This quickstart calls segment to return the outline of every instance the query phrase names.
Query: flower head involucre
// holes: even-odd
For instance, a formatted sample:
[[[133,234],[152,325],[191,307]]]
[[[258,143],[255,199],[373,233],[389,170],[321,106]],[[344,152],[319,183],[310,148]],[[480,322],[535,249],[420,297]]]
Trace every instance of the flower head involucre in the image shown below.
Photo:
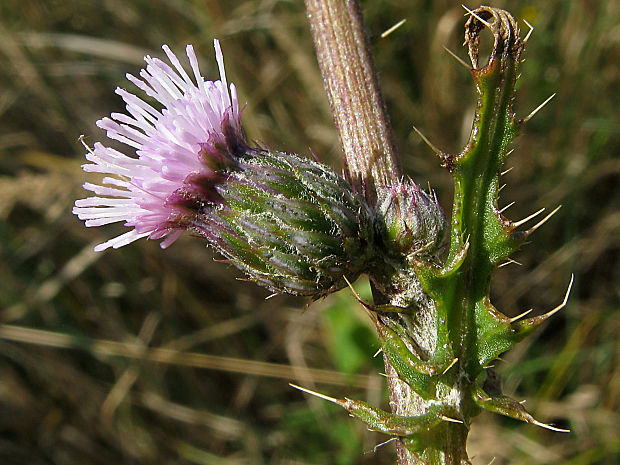
[[[196,55],[191,44],[186,49],[193,76],[186,72],[177,58],[165,44],[163,48],[172,66],[156,58],[144,57],[147,65],[140,73],[140,78],[130,75],[126,77],[143,91],[162,105],[162,109],[155,108],[140,98],[119,87],[116,91],[126,103],[128,114],[116,113],[97,122],[98,126],[106,130],[108,136],[133,148],[137,157],[132,157],[98,143],[85,156],[92,163],[84,165],[84,170],[112,175],[103,178],[102,185],[87,183],[83,186],[97,195],[76,201],[73,212],[89,226],[99,226],[110,223],[124,221],[132,230],[97,246],[95,250],[100,251],[110,247],[118,248],[143,237],[154,239],[166,238],[160,245],[166,247],[176,240],[184,229],[186,213],[183,208],[170,200],[191,176],[214,177],[220,150],[236,151],[243,142],[238,101],[234,84],[227,85],[220,45],[217,39],[214,43],[220,74],[220,81],[205,81],[200,72]]]

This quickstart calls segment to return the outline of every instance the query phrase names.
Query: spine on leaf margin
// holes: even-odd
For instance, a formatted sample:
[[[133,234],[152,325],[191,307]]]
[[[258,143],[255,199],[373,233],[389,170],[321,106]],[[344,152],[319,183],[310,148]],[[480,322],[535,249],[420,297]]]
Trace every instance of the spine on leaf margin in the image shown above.
[[[327,398],[346,409],[371,429],[398,437],[401,442],[399,464],[469,464],[465,446],[470,420],[482,409],[548,428],[558,430],[535,420],[519,403],[501,394],[501,388],[495,384],[488,364],[517,343],[565,304],[544,315],[516,322],[495,309],[488,298],[492,272],[524,243],[526,238],[549,217],[528,230],[516,230],[524,221],[514,222],[504,217],[498,207],[499,179],[511,144],[525,122],[516,118],[513,109],[515,86],[525,42],[513,17],[506,11],[484,6],[472,11],[465,27],[465,41],[472,64],[471,71],[479,98],[469,142],[459,154],[451,155],[439,152],[442,165],[450,171],[454,180],[454,195],[448,256],[443,265],[437,265],[437,257],[423,253],[405,253],[401,250],[386,250],[386,262],[369,273],[374,285],[387,297],[388,304],[374,306],[364,303],[376,325],[390,377],[393,413],[383,412],[362,402]],[[479,45],[483,29],[489,29],[494,41],[491,55],[484,66],[479,65]],[[402,241],[387,241],[387,246],[402,246]],[[395,252],[402,253],[400,262],[394,258]],[[428,242],[433,243],[438,237],[431,237]],[[390,192],[407,192],[395,188]]]

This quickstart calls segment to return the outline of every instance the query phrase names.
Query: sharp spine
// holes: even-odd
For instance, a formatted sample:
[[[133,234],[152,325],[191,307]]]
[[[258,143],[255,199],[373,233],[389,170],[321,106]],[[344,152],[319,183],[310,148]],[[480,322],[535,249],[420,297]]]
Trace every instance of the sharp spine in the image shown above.
[[[529,235],[536,231],[539,228],[555,214],[562,206],[561,204],[557,207],[544,218],[535,225],[525,232]]]
[[[557,94],[555,93],[549,97],[529,114],[524,118],[521,121],[522,125],[526,123],[537,113],[554,98]]]
[[[530,309],[516,316],[509,319],[509,322],[512,323],[519,320],[533,311],[533,309]]]
[[[457,60],[457,62],[463,66],[470,71],[471,71],[472,67],[465,62],[464,60],[459,57],[453,52],[448,48],[445,46],[443,46],[444,50],[450,54],[453,58]]]
[[[529,30],[526,36],[523,40],[523,43],[526,44],[529,40],[534,30],[534,26],[529,23],[526,19],[523,19],[524,23],[529,27]]]
[[[334,403],[338,405],[342,405],[344,401],[325,395],[320,393],[294,384],[289,382],[289,386],[311,395],[315,396],[328,401]]]
[[[536,212],[521,220],[516,222],[513,222],[512,225],[513,228],[517,228],[527,222],[534,218],[540,214],[546,209],[544,207],[542,208]]]
[[[469,8],[462,4],[461,6],[468,12],[468,14],[474,17],[479,20],[479,21],[490,29],[492,28],[492,25],[490,23],[483,19],[472,10],[469,9]]]
[[[567,304],[574,281],[574,276],[575,275],[571,274],[571,278],[566,292],[563,300],[562,303],[557,306],[553,309],[543,315],[542,316],[546,319],[552,316],[556,313],[563,309],[566,305]]]
[[[404,24],[407,20],[408,19],[404,18],[382,33],[380,36],[382,39],[387,37],[389,35],[395,31]]]
[[[505,206],[497,212],[501,214],[516,203],[514,200],[513,202],[512,202]]]
[[[446,154],[433,145],[428,138],[421,133],[416,127],[412,125],[413,130],[417,133],[426,144],[436,155],[442,159],[446,159]]]

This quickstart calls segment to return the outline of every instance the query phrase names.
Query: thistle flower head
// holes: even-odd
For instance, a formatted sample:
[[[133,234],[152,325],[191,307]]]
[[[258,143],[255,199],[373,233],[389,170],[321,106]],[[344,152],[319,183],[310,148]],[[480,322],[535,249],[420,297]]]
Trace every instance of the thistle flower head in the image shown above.
[[[186,229],[200,235],[252,280],[277,292],[318,297],[346,286],[345,276],[355,280],[370,259],[372,228],[369,211],[348,183],[325,165],[291,154],[250,147],[243,137],[237,96],[234,85],[227,85],[220,46],[216,40],[215,46],[220,75],[219,81],[205,81],[199,71],[196,56],[191,46],[186,49],[193,76],[187,74],[174,54],[164,45],[164,50],[172,66],[154,58],[146,57],[147,65],[138,78],[128,75],[129,80],[164,107],[157,109],[136,96],[122,89],[116,90],[126,103],[128,114],[114,114],[97,122],[108,136],[129,146],[134,153],[130,156],[98,143],[85,156],[91,163],[83,166],[86,171],[108,174],[99,185],[86,183],[84,187],[97,195],[76,201],[73,212],[90,227],[121,221],[132,230],[97,246],[96,250],[121,247],[143,237],[154,239],[165,238],[160,246],[167,247]]]
[[[233,162],[229,155],[238,152],[244,144],[236,89],[232,83],[228,88],[219,41],[214,42],[220,77],[218,81],[205,81],[201,74],[193,47],[188,45],[186,51],[193,77],[186,72],[178,59],[167,46],[162,46],[172,66],[159,59],[145,56],[146,68],[140,71],[139,77],[127,75],[128,79],[162,107],[158,109],[135,95],[119,87],[116,91],[126,103],[127,114],[115,113],[97,122],[98,126],[106,131],[109,138],[124,143],[134,151],[134,157],[98,143],[85,156],[91,163],[83,166],[85,171],[107,174],[100,185],[87,183],[83,186],[97,195],[76,201],[73,212],[89,226],[99,226],[110,223],[124,221],[132,230],[97,246],[96,251],[123,246],[143,237],[154,239],[166,238],[160,245],[165,248],[179,237],[186,223],[187,212],[174,201],[178,191],[193,179],[214,177],[219,166]]]

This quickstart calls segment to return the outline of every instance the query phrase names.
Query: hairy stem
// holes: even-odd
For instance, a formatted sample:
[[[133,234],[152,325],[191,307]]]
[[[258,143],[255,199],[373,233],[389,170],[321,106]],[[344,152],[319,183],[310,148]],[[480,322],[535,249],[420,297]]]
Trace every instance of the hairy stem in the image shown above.
[[[388,116],[380,90],[367,33],[363,21],[359,1],[355,0],[305,0],[306,7],[320,67],[327,91],[328,97],[344,153],[347,174],[355,188],[362,188],[371,206],[376,202],[375,186],[390,186],[400,179],[402,172]]]
[[[390,186],[398,184],[403,174],[394,140],[390,122],[382,96],[369,42],[358,0],[305,0],[318,59],[335,122],[341,140],[348,177],[355,188],[361,189],[371,206],[382,200],[377,198],[376,186]],[[420,397],[405,383],[398,380],[395,371],[384,356],[388,377],[388,384],[392,411],[398,415],[413,416],[423,414],[425,409]],[[397,290],[393,288],[393,276],[379,274],[372,275],[374,300],[376,304],[393,303]],[[461,463],[460,457],[464,456],[465,434],[455,438],[450,435],[443,435],[445,444],[436,446],[455,458],[444,463]],[[428,463],[426,459],[414,453],[403,441],[398,441],[398,465],[410,465]],[[425,338],[419,333],[430,328],[419,328],[416,334],[404,335],[406,344],[410,345],[411,336]],[[435,310],[431,307],[418,309],[422,313],[428,313],[426,320],[433,320]]]

